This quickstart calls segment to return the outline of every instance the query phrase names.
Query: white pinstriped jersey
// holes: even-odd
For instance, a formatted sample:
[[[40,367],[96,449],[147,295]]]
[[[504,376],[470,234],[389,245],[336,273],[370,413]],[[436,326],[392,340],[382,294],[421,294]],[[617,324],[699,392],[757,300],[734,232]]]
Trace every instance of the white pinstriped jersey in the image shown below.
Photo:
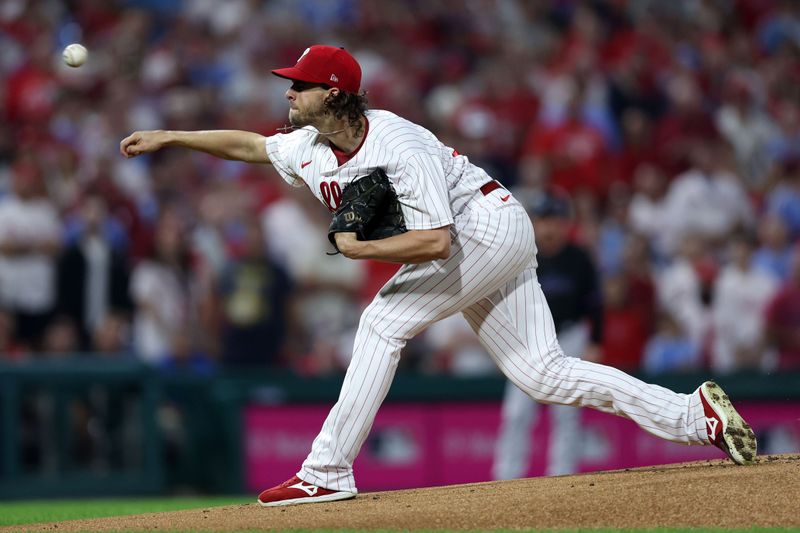
[[[591,407],[629,417],[652,434],[682,443],[702,443],[707,436],[699,391],[687,396],[642,382],[616,369],[566,356],[557,342],[554,323],[536,275],[534,233],[530,218],[521,204],[501,190],[484,195],[479,188],[491,178],[423,128],[386,111],[368,111],[369,129],[361,149],[342,166],[322,135],[310,128],[269,137],[265,143],[268,156],[282,177],[295,186],[306,184],[331,211],[339,206],[342,189],[353,180],[382,167],[395,187],[409,229],[430,229],[453,225],[450,256],[424,263],[403,265],[378,293],[362,315],[354,342],[353,354],[339,395],[297,476],[305,482],[331,490],[357,493],[352,465],[371,428],[378,409],[388,392],[405,343],[432,323],[460,312],[472,327],[499,368],[527,395],[542,402]]]
[[[315,196],[333,212],[338,206],[341,198],[341,190],[352,181],[379,168],[383,168],[394,187],[403,211],[407,228],[411,230],[435,229],[453,224],[454,218],[481,186],[491,180],[485,171],[470,163],[467,157],[444,145],[428,130],[388,111],[370,110],[365,114],[369,123],[367,135],[362,146],[350,160],[340,166],[326,139],[310,126],[285,134],[277,134],[267,138],[266,149],[273,166],[286,181],[294,186],[308,185]]]

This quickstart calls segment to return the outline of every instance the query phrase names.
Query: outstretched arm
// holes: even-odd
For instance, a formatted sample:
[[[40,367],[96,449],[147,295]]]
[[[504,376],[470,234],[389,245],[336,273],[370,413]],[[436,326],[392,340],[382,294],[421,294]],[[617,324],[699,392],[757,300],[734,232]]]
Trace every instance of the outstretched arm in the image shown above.
[[[139,131],[135,132],[121,141],[120,148],[121,154],[128,158],[155,151],[167,146],[180,146],[207,153],[224,159],[241,161],[251,163],[270,163],[265,146],[266,137],[255,133],[237,130],[180,131],[153,130],[155,131]]]

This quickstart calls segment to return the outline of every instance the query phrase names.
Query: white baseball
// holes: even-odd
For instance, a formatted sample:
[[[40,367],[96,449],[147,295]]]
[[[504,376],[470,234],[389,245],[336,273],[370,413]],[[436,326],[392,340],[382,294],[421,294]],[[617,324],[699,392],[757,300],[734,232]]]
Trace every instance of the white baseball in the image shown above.
[[[88,56],[88,50],[82,45],[77,43],[73,43],[64,48],[62,55],[64,62],[71,67],[79,67],[85,63]]]

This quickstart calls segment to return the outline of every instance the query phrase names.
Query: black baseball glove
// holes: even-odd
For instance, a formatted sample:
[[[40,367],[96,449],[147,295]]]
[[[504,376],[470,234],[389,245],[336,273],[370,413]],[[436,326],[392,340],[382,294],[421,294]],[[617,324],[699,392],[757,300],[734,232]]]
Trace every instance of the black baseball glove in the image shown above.
[[[328,237],[331,243],[336,247],[335,234],[341,232],[354,232],[359,240],[378,240],[402,233],[407,231],[404,218],[395,192],[384,171],[379,168],[368,175],[357,179],[346,186],[342,192],[342,198],[340,206],[334,215],[329,228]]]

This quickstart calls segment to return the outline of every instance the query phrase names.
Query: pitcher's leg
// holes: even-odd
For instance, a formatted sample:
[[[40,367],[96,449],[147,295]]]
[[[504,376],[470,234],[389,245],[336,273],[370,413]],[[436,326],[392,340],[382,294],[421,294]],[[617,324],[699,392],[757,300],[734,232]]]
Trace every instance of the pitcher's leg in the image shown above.
[[[458,221],[459,228],[451,245],[449,259],[416,265],[405,265],[381,290],[362,316],[356,337],[354,351],[338,401],[325,421],[322,431],[313,443],[312,450],[297,476],[303,480],[328,489],[355,491],[352,465],[371,427],[378,409],[387,393],[397,367],[401,349],[408,340],[433,322],[451,315],[496,291],[523,270],[533,257],[533,234],[527,214],[521,209],[504,209],[494,213],[484,211],[473,213]]]
[[[406,341],[381,335],[369,321],[368,308],[359,327],[355,342],[353,356],[347,370],[338,401],[331,410],[313,444],[312,449],[297,476],[304,481],[333,490],[357,492],[353,474],[352,465],[374,421],[377,411],[387,394],[399,363],[400,352]]]
[[[494,479],[503,480],[524,477],[527,473],[530,465],[531,435],[532,429],[541,411],[541,407],[509,380],[505,389],[501,415],[501,425],[494,453],[494,458],[492,471]]]
[[[464,315],[500,368],[516,385],[533,398],[541,402],[590,407],[629,418],[649,433],[671,441],[690,444],[707,444],[703,409],[697,392],[690,395],[676,393],[659,386],[645,383],[614,368],[565,356],[558,345],[551,315],[533,269],[528,269],[496,294],[477,303],[464,311]]]

